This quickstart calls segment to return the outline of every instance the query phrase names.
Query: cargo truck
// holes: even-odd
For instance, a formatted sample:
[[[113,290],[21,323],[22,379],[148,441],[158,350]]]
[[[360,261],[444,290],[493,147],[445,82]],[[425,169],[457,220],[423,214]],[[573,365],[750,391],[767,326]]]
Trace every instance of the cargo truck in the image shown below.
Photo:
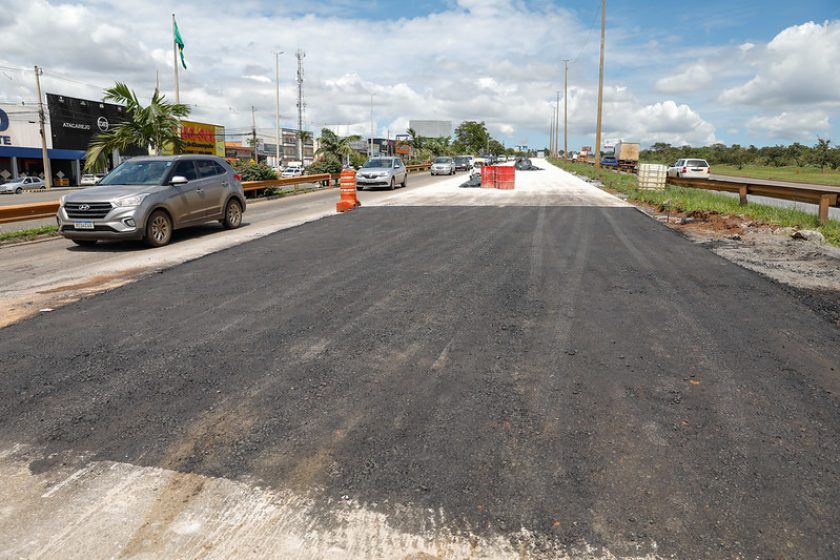
[[[637,167],[639,159],[640,147],[640,143],[622,142],[617,142],[614,148],[614,156],[618,163],[618,168],[627,171],[635,171]]]

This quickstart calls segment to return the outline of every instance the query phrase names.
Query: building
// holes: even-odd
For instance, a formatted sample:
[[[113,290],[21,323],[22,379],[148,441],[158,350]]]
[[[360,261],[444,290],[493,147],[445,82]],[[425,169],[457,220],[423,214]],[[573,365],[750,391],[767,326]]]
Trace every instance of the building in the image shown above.
[[[452,125],[452,121],[424,120],[410,120],[409,127],[414,130],[416,134],[423,137],[430,138],[440,138],[451,137],[453,128]]]

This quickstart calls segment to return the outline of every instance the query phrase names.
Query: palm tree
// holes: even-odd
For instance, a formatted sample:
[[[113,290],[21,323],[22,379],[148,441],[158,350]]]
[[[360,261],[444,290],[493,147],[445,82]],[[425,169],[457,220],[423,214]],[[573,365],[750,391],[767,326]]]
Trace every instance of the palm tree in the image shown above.
[[[124,105],[129,119],[98,135],[89,145],[85,159],[85,169],[91,171],[101,168],[105,155],[115,149],[124,152],[131,146],[146,148],[158,155],[165,146],[170,146],[175,153],[180,153],[183,146],[179,131],[179,119],[189,115],[190,109],[187,105],[169,103],[156,87],[149,106],[143,107],[134,92],[126,84],[117,82],[114,87],[105,90],[104,101],[113,101]]]
[[[315,154],[316,157],[322,157],[328,161],[334,161],[339,163],[343,163],[345,157],[349,159],[354,150],[351,146],[351,143],[360,139],[361,137],[357,135],[353,135],[341,138],[331,130],[323,127],[319,141],[319,147]]]

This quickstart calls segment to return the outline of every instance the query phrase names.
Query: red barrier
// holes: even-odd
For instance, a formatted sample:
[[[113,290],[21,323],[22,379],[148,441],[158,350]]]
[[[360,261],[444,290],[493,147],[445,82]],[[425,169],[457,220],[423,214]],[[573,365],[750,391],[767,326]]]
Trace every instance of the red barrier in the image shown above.
[[[515,187],[515,168],[512,166],[497,166],[495,173],[495,188],[503,190],[513,190]]]
[[[493,166],[486,165],[481,167],[481,188],[495,188],[495,172],[496,168]]]

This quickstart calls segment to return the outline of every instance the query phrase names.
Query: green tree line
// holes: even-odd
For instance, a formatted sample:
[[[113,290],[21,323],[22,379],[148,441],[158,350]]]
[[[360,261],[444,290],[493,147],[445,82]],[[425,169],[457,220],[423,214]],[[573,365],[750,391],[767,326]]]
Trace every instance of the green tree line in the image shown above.
[[[653,163],[670,164],[679,159],[686,158],[704,158],[711,164],[733,165],[739,168],[749,165],[777,167],[792,166],[798,167],[813,166],[823,170],[827,168],[837,170],[840,165],[840,146],[832,144],[830,139],[818,138],[817,143],[811,146],[796,142],[786,146],[782,145],[759,147],[752,145],[746,147],[736,144],[730,146],[720,143],[702,147],[682,146],[678,147],[665,143],[655,143],[648,149],[641,151],[640,161]]]

